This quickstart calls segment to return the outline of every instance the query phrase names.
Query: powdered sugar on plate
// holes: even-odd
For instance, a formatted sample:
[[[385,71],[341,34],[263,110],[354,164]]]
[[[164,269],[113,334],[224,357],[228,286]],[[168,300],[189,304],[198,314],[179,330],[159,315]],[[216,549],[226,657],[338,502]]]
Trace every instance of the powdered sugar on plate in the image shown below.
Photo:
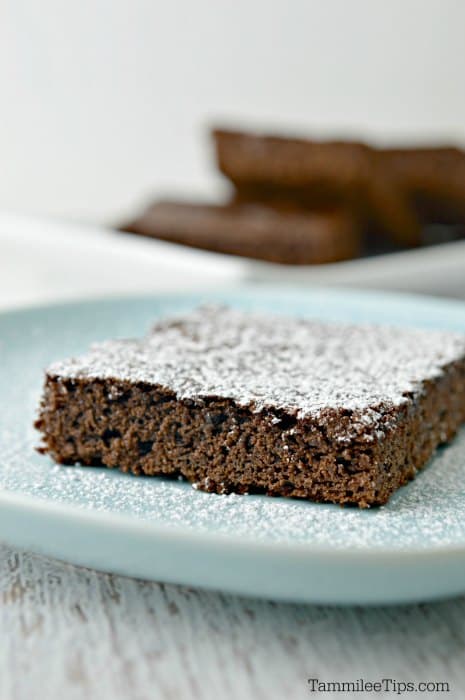
[[[374,548],[378,550],[415,548],[425,550],[434,546],[465,546],[465,429],[447,448],[442,448],[413,482],[399,490],[385,507],[364,510],[259,496],[216,495],[204,493],[183,482],[157,478],[134,477],[106,469],[56,466],[51,460],[34,452],[40,438],[32,426],[41,390],[43,370],[54,356],[78,354],[97,337],[143,333],[155,317],[167,316],[179,302],[149,299],[145,301],[105,302],[39,310],[0,319],[0,455],[0,501],[1,491],[40,498],[42,503],[69,505],[90,513],[94,512],[125,516],[147,525],[168,528],[174,532],[207,533],[248,542],[279,543],[291,547],[295,543],[311,547],[318,546],[347,551]],[[403,314],[424,318],[423,323],[446,328],[465,328],[465,307],[454,309],[453,304],[418,300],[407,304],[389,296],[382,313],[392,322]],[[337,295],[337,309],[342,308],[347,318],[373,320],[381,313],[375,303],[372,311],[362,314],[364,296],[350,292]],[[444,355],[457,347],[449,334],[440,332],[435,338],[445,338],[443,346],[437,339],[433,344],[437,353],[430,369],[442,366]],[[320,315],[327,317],[330,302],[319,298]],[[313,308],[305,296],[307,308]]]
[[[34,457],[32,451],[37,438],[31,430],[26,442],[18,444],[5,455],[0,470],[0,488],[6,490],[46,499],[51,502],[71,505],[91,511],[131,517],[153,526],[194,533],[212,533],[251,542],[302,544],[338,549],[363,549],[377,547],[399,549],[452,545],[465,542],[465,429],[450,446],[440,450],[425,470],[412,482],[398,491],[386,506],[365,511],[354,508],[304,502],[296,500],[249,495],[222,495],[203,493],[185,482],[153,477],[135,477],[106,469],[58,466],[43,457]]]

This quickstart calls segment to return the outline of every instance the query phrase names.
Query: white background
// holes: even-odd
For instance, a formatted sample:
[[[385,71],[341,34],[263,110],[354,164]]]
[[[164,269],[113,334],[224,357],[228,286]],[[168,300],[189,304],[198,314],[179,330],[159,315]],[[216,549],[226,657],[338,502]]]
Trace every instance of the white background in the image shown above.
[[[323,0],[315,2],[308,0],[202,0],[175,2],[156,0],[82,0],[73,3],[60,0],[2,0],[0,26],[0,210],[52,214],[82,220],[113,221],[126,214],[153,192],[192,191],[213,195],[218,189],[207,150],[207,125],[213,120],[285,127],[321,134],[353,134],[384,140],[404,138],[465,140],[465,3],[460,0]]]
[[[170,249],[169,245],[40,217],[9,216],[1,210],[57,215],[90,221],[112,221],[123,216],[153,191],[175,188],[214,193],[216,183],[205,146],[206,125],[215,117],[329,133],[339,131],[385,139],[405,136],[465,138],[464,0],[247,0],[0,0],[0,308],[11,305],[105,294],[183,289],[186,285],[239,283],[255,274],[244,259],[217,259],[214,254]],[[1,548],[0,553],[1,697],[35,698],[40,690],[47,699],[85,697],[90,699],[209,695],[235,697],[308,698],[305,680],[311,674],[324,680],[366,677],[450,681],[453,698],[464,695],[464,600],[412,607],[354,611],[271,604],[104,576]],[[408,253],[405,258],[358,267],[360,261],[342,263],[326,280],[465,296],[462,252],[448,246]],[[325,276],[327,270],[307,270],[309,283]],[[422,264],[408,262],[418,255]]]

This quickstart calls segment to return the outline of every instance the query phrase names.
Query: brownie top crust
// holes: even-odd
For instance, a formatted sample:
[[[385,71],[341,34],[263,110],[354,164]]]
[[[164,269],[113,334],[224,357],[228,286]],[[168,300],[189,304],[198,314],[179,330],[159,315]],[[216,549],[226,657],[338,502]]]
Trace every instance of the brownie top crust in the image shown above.
[[[375,428],[393,408],[413,399],[422,390],[424,382],[440,376],[445,366],[465,356],[465,336],[453,333],[370,325],[353,325],[296,319],[241,311],[223,307],[203,306],[181,316],[159,322],[148,336],[139,340],[114,340],[94,345],[87,354],[52,364],[47,373],[49,377],[66,380],[112,379],[160,386],[173,392],[178,399],[228,398],[257,412],[265,408],[284,412],[299,419],[320,416],[329,410],[349,413],[360,428]]]

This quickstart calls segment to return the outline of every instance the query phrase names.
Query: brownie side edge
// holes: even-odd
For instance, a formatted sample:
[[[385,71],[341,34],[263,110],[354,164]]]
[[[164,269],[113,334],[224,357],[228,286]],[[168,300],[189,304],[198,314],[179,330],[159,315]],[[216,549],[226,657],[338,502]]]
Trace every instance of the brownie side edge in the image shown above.
[[[385,409],[385,430],[369,429],[350,438],[338,439],[343,423],[345,436],[352,417],[345,411],[333,411],[318,418],[298,419],[282,411],[269,409],[256,413],[250,408],[239,406],[229,399],[210,397],[199,400],[180,400],[167,388],[110,379],[65,379],[47,375],[37,428],[42,432],[44,448],[57,463],[107,466],[136,474],[182,476],[203,490],[220,493],[261,493],[365,507],[385,503],[397,488],[411,479],[426,463],[438,445],[450,441],[465,418],[465,359],[447,365],[441,376],[425,383],[400,406]]]

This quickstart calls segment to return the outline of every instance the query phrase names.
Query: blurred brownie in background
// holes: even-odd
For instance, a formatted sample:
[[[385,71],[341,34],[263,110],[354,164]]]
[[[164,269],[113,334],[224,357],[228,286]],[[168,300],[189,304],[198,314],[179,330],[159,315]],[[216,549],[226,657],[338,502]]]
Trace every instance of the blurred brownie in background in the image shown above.
[[[465,224],[465,151],[451,146],[426,146],[428,147],[382,149],[379,153],[381,169],[391,173],[400,187],[407,195],[424,223],[443,224]]]
[[[306,188],[314,193],[315,198],[322,197],[326,202],[345,201],[352,197],[357,198],[368,174],[367,153],[369,149],[365,144],[345,141],[335,141],[321,142],[300,138],[294,138],[243,132],[224,129],[213,129],[212,133],[216,149],[217,163],[220,171],[236,185],[253,185],[276,186],[280,188]]]
[[[299,265],[331,263],[357,257],[404,250],[415,246],[446,242],[465,236],[465,152],[455,147],[432,147],[377,148],[361,142],[349,141],[322,141],[217,128],[212,130],[218,169],[229,180],[231,187],[229,201],[222,205],[200,204],[177,201],[155,201],[135,220],[123,226],[122,230],[202,249],[279,263]]]
[[[394,177],[382,173],[376,150],[363,143],[347,141],[320,141],[240,132],[224,129],[214,129],[212,133],[215,146],[218,169],[234,184],[238,200],[293,200],[306,209],[343,206],[350,209],[366,230],[383,234],[398,244],[410,246],[420,243],[420,224],[410,203],[399,187]]]
[[[340,261],[357,256],[360,251],[360,232],[352,216],[342,210],[313,212],[303,211],[297,207],[271,206],[261,203],[234,203],[227,205],[209,205],[165,200],[152,203],[140,217],[121,227],[125,231],[202,249],[284,264],[316,264]]]

